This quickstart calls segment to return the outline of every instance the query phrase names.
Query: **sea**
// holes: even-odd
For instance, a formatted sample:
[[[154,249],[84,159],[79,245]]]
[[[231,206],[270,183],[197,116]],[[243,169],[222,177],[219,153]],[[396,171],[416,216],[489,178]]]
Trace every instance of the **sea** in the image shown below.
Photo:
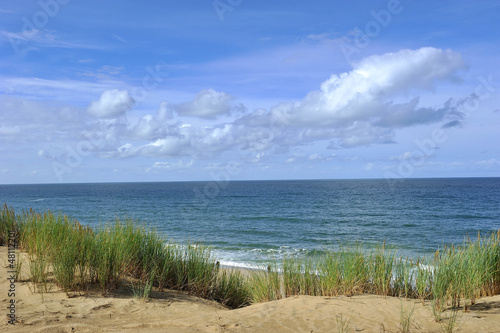
[[[443,249],[445,245],[460,245],[469,237],[474,240],[479,232],[483,237],[500,230],[500,178],[447,178],[443,179],[402,179],[396,182],[383,179],[341,180],[218,181],[196,182],[160,182],[0,185],[0,204],[5,203],[19,213],[32,208],[39,212],[50,211],[57,214],[63,214],[95,229],[116,221],[132,220],[164,235],[168,241],[182,245],[190,243],[202,244],[211,248],[214,258],[226,265],[241,267],[263,267],[287,257],[308,257],[353,246],[360,246],[366,250],[384,247],[405,258],[431,258],[437,249]]]

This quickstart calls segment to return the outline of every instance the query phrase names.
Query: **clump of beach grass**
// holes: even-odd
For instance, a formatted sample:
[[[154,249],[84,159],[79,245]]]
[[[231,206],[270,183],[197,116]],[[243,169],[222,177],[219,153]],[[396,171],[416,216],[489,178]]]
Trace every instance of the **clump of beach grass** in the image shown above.
[[[464,311],[468,310],[479,296],[498,294],[500,273],[499,266],[499,233],[494,233],[488,238],[479,238],[474,242],[467,240],[463,246],[452,246],[436,253],[434,261],[419,259],[414,262],[408,259],[397,258],[394,252],[385,250],[384,246],[370,253],[365,253],[359,244],[349,247],[342,247],[337,251],[328,251],[320,258],[285,258],[281,263],[277,263],[254,273],[249,283],[253,300],[255,302],[275,300],[296,295],[327,296],[345,295],[350,296],[363,293],[419,299],[423,304],[427,300],[432,300],[432,308],[436,321],[441,321],[441,314],[449,304],[453,307],[463,307]]]
[[[330,251],[325,254],[318,264],[319,278],[319,291],[320,295],[329,296],[337,296],[343,292],[342,263],[341,254]]]
[[[352,250],[347,250],[342,249],[340,253],[341,263],[343,294],[350,296],[363,293],[368,291],[368,283],[370,279],[369,265],[368,256],[364,254],[360,244],[357,244]]]
[[[336,316],[337,330],[338,333],[347,333],[351,330],[349,330],[349,326],[351,321],[351,319],[344,319],[343,314],[341,314]]]
[[[48,278],[50,265],[51,254],[56,252],[56,247],[58,247],[58,236],[64,232],[59,219],[57,221],[51,213],[41,214],[31,210],[23,215],[24,222],[20,239],[20,243],[21,249],[27,251],[30,270],[30,280],[34,286],[34,290],[38,290],[42,295],[49,290]]]
[[[415,306],[413,305],[408,307],[403,305],[405,304],[401,301],[400,323],[401,332],[404,333],[409,333],[412,325],[414,310],[415,310]]]
[[[435,308],[435,313],[442,311],[446,304],[451,303],[452,307],[457,308],[462,306],[466,313],[479,297],[497,294],[500,286],[499,280],[500,276],[499,264],[500,262],[500,251],[499,232],[493,234],[488,238],[481,238],[479,234],[477,240],[473,242],[468,239],[463,246],[454,247],[456,246],[447,247],[441,252],[436,252],[434,263],[434,270],[432,276],[432,288],[433,308]]]
[[[418,260],[415,267],[416,271],[415,276],[415,294],[417,298],[421,300],[422,304],[425,304],[425,300],[430,298],[432,290],[433,281],[432,276],[433,278],[432,272],[430,266],[423,261]]]
[[[134,297],[142,300],[146,300],[150,297],[153,287],[156,272],[154,270],[149,276],[139,280],[136,282],[131,282],[130,286]]]
[[[282,289],[281,274],[278,270],[278,265],[274,263],[262,269],[256,269],[252,272],[248,281],[248,285],[252,301],[254,303],[273,301],[281,299],[285,297],[284,292]]]
[[[213,293],[210,298],[232,309],[243,307],[249,305],[251,302],[251,295],[250,288],[248,288],[247,280],[242,271],[237,269],[222,269],[218,275],[213,289]]]
[[[284,295],[286,297],[297,295],[309,295],[313,296],[318,294],[318,279],[315,265],[311,259],[300,259],[292,257],[283,259],[282,271]]]
[[[15,213],[13,209],[4,204],[0,212],[0,246],[9,246],[9,241],[13,237],[17,238],[19,231],[19,225],[20,224],[16,223],[17,218]]]
[[[441,326],[441,331],[444,333],[452,333],[458,331],[459,327],[459,323],[458,310],[459,309],[453,308],[449,314],[440,322]]]
[[[138,282],[135,294],[143,298],[150,297],[152,288],[183,290],[198,296],[217,300],[229,307],[238,307],[248,304],[250,299],[250,292],[245,279],[236,271],[224,271],[220,269],[209,248],[194,244],[167,246],[166,241],[160,234],[130,221],[107,224],[95,231],[62,215],[55,215],[50,212],[40,213],[30,210],[16,216],[13,211],[5,205],[0,211],[0,230],[11,230],[14,225],[19,232],[19,242],[21,249],[27,253],[30,268],[29,280],[34,286],[34,290],[42,294],[50,290],[50,285],[55,284],[69,295],[73,292],[83,294],[93,285],[99,286],[103,296],[118,288],[122,280],[133,279]]]
[[[385,296],[391,295],[393,287],[392,281],[395,263],[395,252],[387,254],[385,252],[385,242],[384,245],[373,254],[372,254],[369,267],[369,273],[372,280],[371,282],[373,286],[373,293]],[[406,286],[407,284],[407,278],[405,277],[403,285]],[[400,268],[405,269],[407,265],[399,265]],[[402,276],[407,276],[408,274],[403,273]]]

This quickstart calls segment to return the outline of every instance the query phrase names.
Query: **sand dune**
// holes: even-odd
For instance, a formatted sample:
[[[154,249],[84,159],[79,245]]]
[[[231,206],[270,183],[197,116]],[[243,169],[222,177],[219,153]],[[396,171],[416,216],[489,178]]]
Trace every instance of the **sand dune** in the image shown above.
[[[15,286],[15,297],[7,296],[9,291],[7,252],[6,247],[0,247],[0,297],[2,310],[0,331],[11,332],[181,332],[335,332],[342,321],[349,322],[348,332],[400,332],[400,320],[401,308],[415,307],[411,332],[441,332],[442,326],[434,321],[430,304],[422,305],[419,301],[368,295],[329,298],[323,297],[298,296],[279,301],[257,304],[237,310],[229,310],[216,303],[175,291],[153,292],[152,297],[146,301],[134,298],[126,286],[121,287],[118,291],[106,297],[101,296],[98,292],[91,292],[86,296],[68,297],[65,293],[54,287],[42,297],[39,293],[33,293],[28,282],[17,282]],[[459,326],[461,332],[500,332],[500,296],[481,298],[469,313],[459,312]],[[13,326],[7,322],[8,307],[12,298],[16,301],[16,322]]]

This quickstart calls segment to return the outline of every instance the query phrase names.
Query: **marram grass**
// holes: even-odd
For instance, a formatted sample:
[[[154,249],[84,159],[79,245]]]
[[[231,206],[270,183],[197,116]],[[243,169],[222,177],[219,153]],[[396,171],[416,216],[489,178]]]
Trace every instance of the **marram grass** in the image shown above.
[[[449,306],[462,307],[466,312],[480,297],[500,294],[500,230],[485,238],[478,235],[476,240],[467,239],[462,246],[452,246],[436,252],[434,260],[419,260],[415,262],[395,256],[397,252],[386,250],[384,245],[370,252],[365,251],[360,244],[335,251],[327,251],[323,256],[302,258],[290,257],[264,268],[243,272],[239,270],[223,269],[207,247],[196,244],[169,244],[161,234],[130,221],[116,221],[94,230],[66,217],[48,212],[38,213],[32,210],[17,214],[5,204],[0,210],[0,245],[7,245],[10,235],[15,235],[19,248],[27,253],[30,266],[29,279],[39,292],[45,293],[55,283],[67,293],[85,294],[90,287],[98,287],[103,294],[110,293],[126,281],[135,281],[134,295],[143,298],[149,298],[154,287],[159,291],[166,289],[182,290],[198,296],[217,301],[231,308],[236,308],[259,302],[276,300],[296,295],[327,296],[369,294],[419,299],[423,302],[430,299],[436,321],[440,321],[442,312]]]
[[[29,279],[35,286],[35,290],[43,293],[49,290],[50,285],[55,284],[68,293],[85,293],[93,286],[97,286],[104,295],[110,293],[127,280],[137,281],[134,293],[143,298],[150,296],[153,287],[157,287],[160,291],[166,288],[186,291],[195,295],[216,300],[230,307],[239,307],[250,303],[250,297],[241,272],[221,270],[208,248],[202,246],[189,244],[185,246],[166,244],[166,240],[159,234],[129,221],[104,225],[95,231],[63,216],[50,213],[38,213],[32,210],[17,215],[5,205],[0,212],[0,227],[2,231],[2,237],[8,237],[10,229],[19,230],[18,235],[20,249],[26,252],[30,266]]]

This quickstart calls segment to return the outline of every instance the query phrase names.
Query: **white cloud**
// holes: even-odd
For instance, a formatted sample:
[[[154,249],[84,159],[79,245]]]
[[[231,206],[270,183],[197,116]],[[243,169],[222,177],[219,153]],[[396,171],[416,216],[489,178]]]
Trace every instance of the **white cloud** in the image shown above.
[[[154,157],[159,156],[168,157],[187,156],[193,153],[192,149],[190,149],[190,142],[188,138],[183,137],[167,136],[169,137],[162,138],[148,144],[142,146],[138,148],[137,152],[141,155]]]
[[[232,110],[239,108],[241,109],[241,106],[233,106],[229,103],[234,99],[234,97],[224,92],[218,92],[212,89],[205,90],[198,92],[193,100],[194,101],[173,105],[172,104],[172,109],[180,115],[185,116],[190,116],[211,119],[215,118],[220,115],[230,114]]]
[[[458,110],[463,101],[456,101],[449,99],[440,107],[424,107],[419,105],[421,99],[417,96],[404,103],[395,103],[410,93],[417,93],[425,89],[433,89],[434,82],[438,80],[455,80],[456,72],[465,66],[459,54],[434,48],[422,48],[417,50],[402,50],[398,52],[369,57],[360,62],[352,71],[332,76],[322,83],[319,90],[310,92],[302,101],[280,103],[268,111],[259,110],[241,117],[234,123],[249,131],[256,132],[261,131],[272,132],[272,137],[263,150],[275,145],[292,146],[325,139],[330,141],[329,148],[343,148],[380,143],[394,143],[394,130],[415,125],[435,123],[446,120],[450,126],[457,126],[464,115]]]
[[[91,122],[87,121],[86,128],[81,132],[84,139],[85,140],[90,142],[92,150],[96,152],[104,152],[104,156],[115,156],[115,151],[118,147],[122,147],[122,141],[132,139],[130,131],[127,127],[128,121],[126,117],[122,117],[111,119],[101,118]],[[123,153],[118,154],[121,158]],[[137,140],[136,136],[134,139]]]
[[[129,151],[133,149],[133,145],[130,143],[126,143],[117,149],[120,154],[124,155],[128,154]]]
[[[133,136],[138,139],[153,140],[166,136],[168,131],[166,126],[158,119],[152,115],[148,114],[139,119],[132,129]]]
[[[310,161],[329,161],[333,160],[336,156],[336,154],[324,155],[317,153],[313,153],[309,155],[307,159]]]
[[[262,161],[266,156],[266,153],[262,152],[258,153],[254,156],[254,157],[249,160],[254,163],[258,163]]]
[[[314,154],[309,155],[308,159],[312,161],[313,160],[322,160],[322,156],[321,155],[317,153],[312,153]]]
[[[206,158],[230,150],[253,151],[259,153],[273,149],[286,153],[289,147],[297,147],[325,140],[324,147],[330,149],[339,149],[376,144],[393,143],[396,129],[417,125],[444,122],[457,125],[464,116],[458,109],[462,102],[449,99],[440,107],[427,107],[419,106],[420,101],[418,95],[406,102],[395,103],[411,91],[419,92],[423,89],[431,89],[434,81],[450,79],[464,66],[459,54],[434,48],[424,48],[417,50],[404,50],[394,53],[368,57],[350,72],[332,76],[320,85],[320,90],[311,92],[301,101],[282,103],[268,110],[259,109],[244,114],[227,123],[217,122],[216,116],[230,114],[233,108],[230,103],[233,98],[228,93],[202,89],[195,97],[193,101],[174,105],[163,102],[157,116],[149,115],[143,116],[132,127],[132,138],[151,141],[133,147],[124,152],[117,152],[115,156],[134,155],[165,157],[175,157],[190,156],[196,158]],[[197,124],[181,123],[182,116],[194,116],[200,118]],[[327,159],[322,156],[312,154],[310,160]],[[176,124],[168,124],[169,120]]]
[[[0,105],[7,105],[9,110],[28,110],[23,118],[15,121],[1,121],[0,135],[19,133],[20,129],[32,136],[28,129],[47,125],[51,133],[66,132],[58,137],[91,138],[91,151],[107,158],[122,158],[140,156],[159,158],[180,158],[187,157],[192,159],[211,158],[229,151],[253,152],[248,160],[260,161],[265,158],[272,158],[271,154],[284,154],[283,160],[288,162],[323,161],[331,160],[333,155],[319,154],[315,148],[338,149],[394,142],[395,134],[398,129],[421,124],[442,123],[449,127],[459,125],[463,115],[459,110],[464,100],[455,101],[447,97],[441,107],[420,106],[420,100],[418,96],[407,99],[408,94],[419,93],[423,89],[431,89],[434,81],[451,79],[463,65],[460,55],[453,52],[430,48],[424,48],[417,50],[406,50],[366,58],[350,72],[332,76],[321,84],[319,90],[312,91],[299,101],[283,102],[267,110],[261,108],[250,112],[242,105],[234,105],[232,96],[227,93],[211,89],[199,91],[191,102],[175,104],[163,101],[156,113],[144,114],[136,118],[128,117],[127,113],[134,105],[134,100],[127,90],[112,89],[104,90],[98,100],[91,102],[87,109],[87,115],[94,117],[85,119],[82,109],[48,106],[40,114],[40,107],[34,102],[0,98]],[[27,84],[40,84],[45,88],[53,87],[60,88],[54,81],[31,80]],[[305,148],[302,156],[289,155],[292,147],[304,147],[314,144],[314,148]],[[11,112],[10,117],[19,117],[17,112]],[[46,157],[51,152],[45,151],[42,155]]]
[[[417,50],[404,50],[394,53],[389,53],[379,56],[372,56],[365,59],[352,71],[338,75],[334,74],[327,80],[321,84],[320,90],[311,92],[300,102],[288,103],[277,106],[270,111],[276,122],[295,125],[320,127],[329,126],[342,126],[350,124],[355,121],[369,121],[375,117],[383,118],[398,112],[400,117],[406,118],[413,112],[419,112],[413,118],[413,122],[409,121],[404,125],[409,125],[441,117],[417,108],[418,98],[407,103],[394,105],[392,101],[398,94],[423,88],[430,89],[434,81],[439,80],[450,79],[458,69],[463,68],[464,64],[459,54],[434,48],[422,48]]]
[[[134,99],[132,98],[127,90],[111,89],[113,90],[107,90],[102,93],[98,101],[93,101],[88,108],[87,111],[90,115],[100,118],[115,118],[125,114],[125,112],[131,109],[135,103]]]

